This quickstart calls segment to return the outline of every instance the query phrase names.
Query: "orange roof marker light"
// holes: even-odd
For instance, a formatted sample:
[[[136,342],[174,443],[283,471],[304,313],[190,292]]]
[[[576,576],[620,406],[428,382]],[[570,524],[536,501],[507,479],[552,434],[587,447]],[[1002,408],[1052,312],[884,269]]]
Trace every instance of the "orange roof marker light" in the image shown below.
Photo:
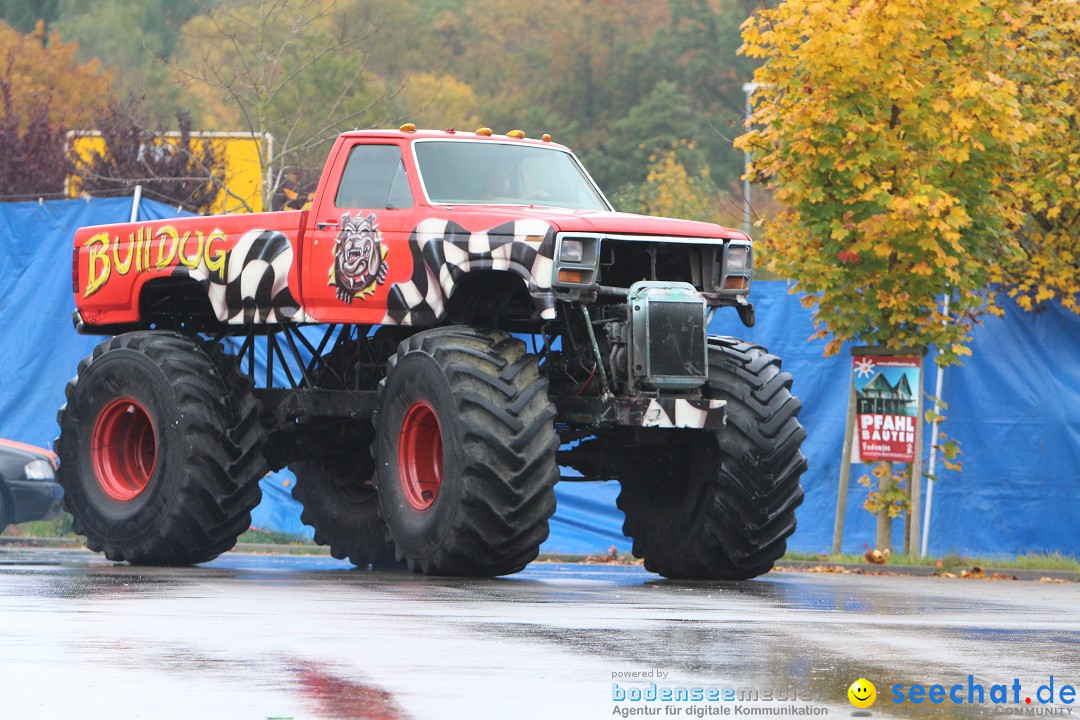
[[[492,132],[491,128],[486,127],[482,127],[477,129],[475,134],[479,136],[491,136]]]
[[[509,137],[517,139],[524,139],[525,135],[524,131],[514,129],[505,134]]]
[[[541,140],[544,142],[551,142],[552,138],[550,134],[545,133],[541,136]]]
[[[414,133],[417,129],[415,123],[407,123],[400,126],[399,129],[401,132],[410,133]]]

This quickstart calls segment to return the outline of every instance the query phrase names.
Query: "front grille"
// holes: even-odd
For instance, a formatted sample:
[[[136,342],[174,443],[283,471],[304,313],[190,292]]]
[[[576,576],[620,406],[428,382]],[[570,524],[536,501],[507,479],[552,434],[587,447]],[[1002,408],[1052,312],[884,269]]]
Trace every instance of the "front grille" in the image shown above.
[[[719,280],[720,247],[723,241],[717,241],[717,245],[696,245],[671,242],[658,242],[630,241],[606,238],[601,243],[600,272],[599,283],[614,287],[629,287],[636,282],[644,280],[690,283],[700,290],[708,291],[717,288]]]
[[[630,289],[628,303],[631,331],[630,366],[633,385],[650,390],[688,390],[700,387],[706,381],[706,331],[704,317],[706,306],[704,297],[689,284],[645,281],[634,284]]]
[[[648,374],[652,376],[673,377],[700,377],[704,375],[705,341],[704,322],[701,301],[692,303],[674,302],[650,302],[648,320]]]

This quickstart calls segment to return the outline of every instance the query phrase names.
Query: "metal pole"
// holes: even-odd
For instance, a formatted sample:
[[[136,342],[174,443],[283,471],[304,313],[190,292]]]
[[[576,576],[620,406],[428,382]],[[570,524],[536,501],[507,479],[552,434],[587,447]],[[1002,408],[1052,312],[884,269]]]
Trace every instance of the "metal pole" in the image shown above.
[[[925,551],[916,551],[914,547],[916,539],[920,537],[920,512],[923,471],[922,464],[923,442],[923,389],[925,361],[920,358],[919,369],[920,374],[917,395],[917,406],[915,422],[915,452],[911,470],[909,526],[910,532],[906,550],[917,558],[922,557]]]
[[[748,237],[750,234],[752,222],[751,219],[751,186],[749,177],[750,155],[749,149],[744,152],[743,185],[744,198],[743,209],[743,231]],[[746,96],[746,103],[745,107],[747,126],[750,120],[752,111],[751,104],[751,94],[759,87],[758,83],[751,82],[743,84],[743,89]]]
[[[846,504],[852,458],[852,450],[854,439],[856,399],[855,394],[854,378],[852,376],[850,386],[842,456],[834,530],[832,552],[835,556],[841,553],[843,529],[845,520]]]
[[[266,197],[267,189],[274,189],[272,166],[273,160],[273,143],[274,139],[272,134],[268,132],[263,132],[262,138],[266,148],[266,170],[264,178],[264,186],[261,190],[260,194],[261,198],[262,210],[267,211],[272,209],[273,193],[270,193],[270,197]]]
[[[133,223],[137,221],[138,217],[138,213],[141,201],[142,192],[142,188],[141,184],[136,184],[134,191],[132,205],[129,222]]]
[[[944,367],[938,365],[936,381],[934,409],[935,417],[931,427],[931,445],[927,469],[928,479],[921,538],[921,555],[925,556],[928,551],[929,532],[934,486],[935,482],[934,478],[936,462],[936,446],[939,422],[938,417],[940,410],[939,402],[942,396]],[[949,310],[950,296],[947,292],[943,297],[943,314],[948,316]]]

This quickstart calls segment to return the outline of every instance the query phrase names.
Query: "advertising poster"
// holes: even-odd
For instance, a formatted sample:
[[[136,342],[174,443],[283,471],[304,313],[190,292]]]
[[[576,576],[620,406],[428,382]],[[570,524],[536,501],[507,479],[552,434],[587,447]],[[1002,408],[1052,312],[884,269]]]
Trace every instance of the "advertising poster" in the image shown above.
[[[856,449],[863,462],[880,461],[913,462],[915,455],[919,400],[918,394],[921,390],[921,357],[857,356],[852,359],[856,398]]]

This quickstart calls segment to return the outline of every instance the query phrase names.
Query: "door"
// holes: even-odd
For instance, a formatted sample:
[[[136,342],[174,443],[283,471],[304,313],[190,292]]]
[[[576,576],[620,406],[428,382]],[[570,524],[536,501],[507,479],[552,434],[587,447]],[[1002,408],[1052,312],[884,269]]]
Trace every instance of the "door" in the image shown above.
[[[370,139],[358,139],[352,146],[342,148],[313,212],[315,228],[308,233],[304,275],[306,309],[311,316],[323,322],[365,324],[380,324],[385,319],[388,293],[392,284],[409,279],[412,269],[412,259],[407,244],[420,212],[415,203],[401,147],[392,143],[372,143]]]

